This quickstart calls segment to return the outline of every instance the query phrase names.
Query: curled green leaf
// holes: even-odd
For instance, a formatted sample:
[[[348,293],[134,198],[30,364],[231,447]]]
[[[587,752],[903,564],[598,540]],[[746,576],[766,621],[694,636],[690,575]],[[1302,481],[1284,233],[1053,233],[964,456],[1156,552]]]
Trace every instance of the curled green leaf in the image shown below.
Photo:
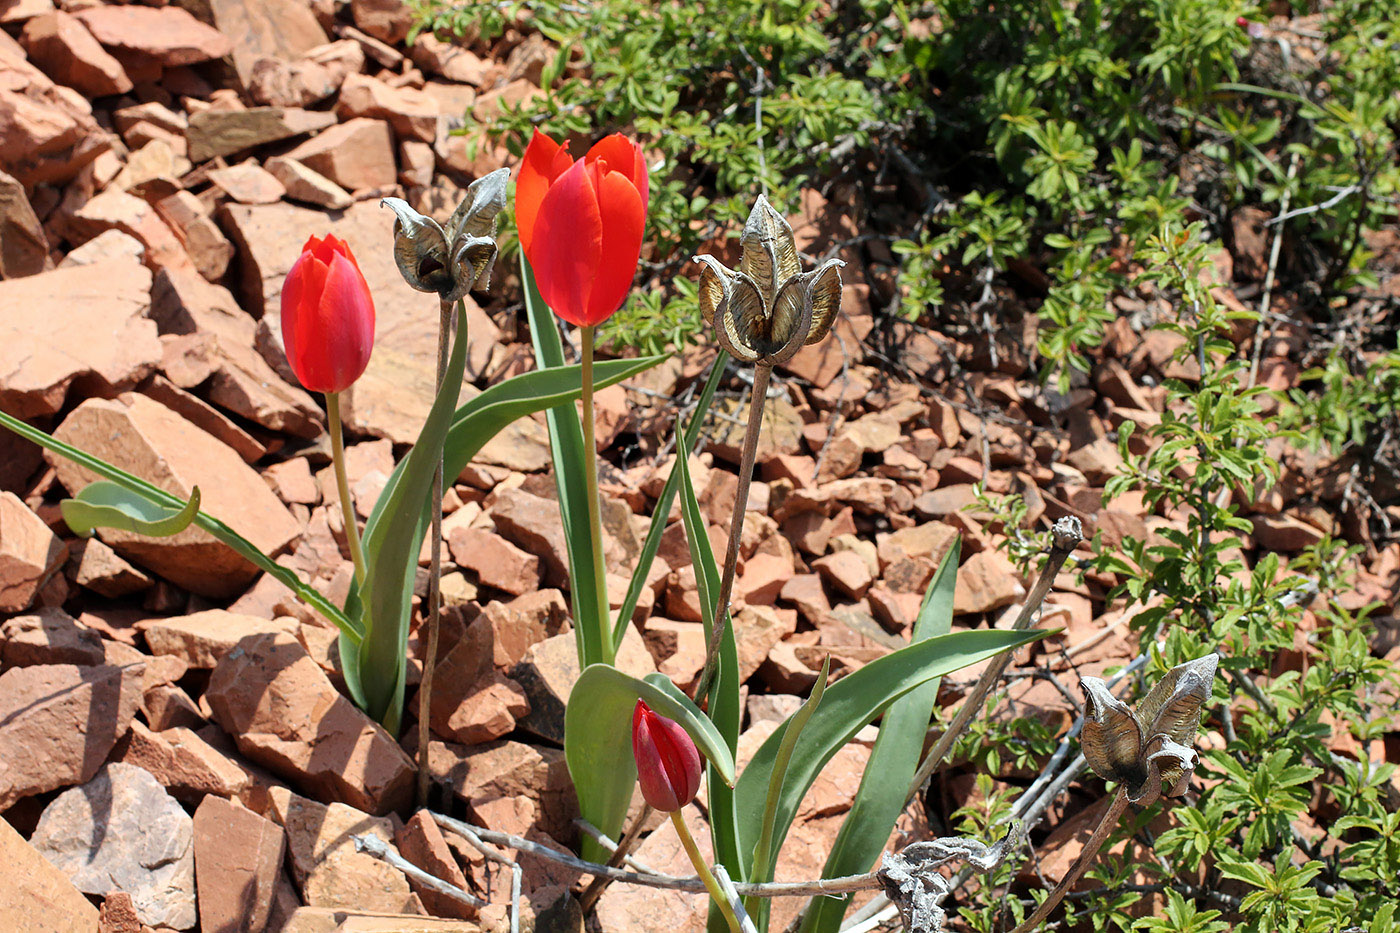
[[[74,498],[60,502],[61,514],[71,530],[81,537],[91,537],[97,528],[104,527],[133,532],[153,537],[169,537],[179,533],[192,524],[199,510],[201,493],[196,485],[187,503],[179,509],[154,502],[114,482],[98,480],[84,487]]]

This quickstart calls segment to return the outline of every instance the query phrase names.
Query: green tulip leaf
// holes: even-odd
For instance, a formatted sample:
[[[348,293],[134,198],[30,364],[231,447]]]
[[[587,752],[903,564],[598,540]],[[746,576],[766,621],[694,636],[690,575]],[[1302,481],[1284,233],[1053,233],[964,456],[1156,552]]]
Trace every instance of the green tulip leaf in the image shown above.
[[[453,421],[464,372],[468,341],[465,327],[461,327],[453,344],[441,385],[416,442],[404,459],[398,481],[380,495],[386,519],[366,531],[363,543],[366,567],[364,581],[359,590],[366,636],[358,647],[357,677],[367,713],[393,735],[398,733],[404,699],[409,622],[408,605],[422,541],[417,525],[423,502],[430,498],[434,475]],[[342,648],[342,662],[350,653]]]
[[[683,443],[678,446],[678,462],[673,467],[656,504],[650,525],[630,581],[628,590],[618,611],[612,633],[614,652],[619,648],[636,607],[657,553],[679,486],[680,479],[679,462],[683,453],[692,453],[698,443],[702,426],[718,384],[728,364],[728,354],[720,350],[712,366],[710,374],[697,399],[695,411],[684,432]]]
[[[941,678],[935,677],[912,689],[888,708],[881,721],[878,737],[871,752],[858,791],[828,855],[821,877],[831,878],[868,871],[882,853],[897,820],[904,809],[908,788],[920,761],[927,729],[934,713]],[[960,547],[958,540],[944,557],[924,597],[921,609],[914,623],[911,639],[914,645],[950,632]],[[850,895],[813,898],[803,920],[802,933],[837,933],[850,901]]]
[[[711,721],[663,675],[653,674],[639,680],[603,663],[586,667],[571,691],[565,714],[565,754],[583,815],[612,838],[619,838],[636,780],[636,768],[631,746],[631,720],[636,701],[641,698],[657,713],[678,722],[686,731],[711,766],[710,773],[732,784],[736,767],[729,748]],[[584,858],[607,860],[608,853],[592,838],[584,840]],[[720,785],[712,782],[711,793]]]
[[[80,537],[91,537],[96,528],[103,527],[133,532],[155,537],[168,537],[179,533],[190,525],[198,513],[200,502],[199,487],[194,487],[187,503],[179,510],[152,501],[115,482],[100,480],[88,484],[73,498],[60,501],[60,512],[71,530]]]
[[[203,512],[197,512],[192,523],[232,549],[241,556],[288,587],[304,602],[338,627],[343,637],[357,643],[362,635],[362,629],[350,617],[318,591],[305,583],[291,570],[279,564],[223,522]],[[187,503],[154,485],[78,448],[65,443],[1,411],[0,425],[44,448],[69,460],[152,504],[177,513],[186,507]]]
[[[993,629],[958,632],[929,638],[869,663],[827,688],[821,703],[804,730],[791,761],[779,804],[768,865],[774,866],[799,803],[825,764],[861,729],[906,694],[929,681],[1051,634],[1043,630],[1006,631]],[[783,740],[781,729],[764,742],[740,777],[735,794],[739,809],[737,823],[743,848],[753,849],[762,825],[763,798]],[[771,875],[748,879],[757,882],[772,880]],[[900,795],[907,791],[907,780],[899,785]]]
[[[603,555],[593,553],[589,495],[583,469],[586,457],[596,457],[596,451],[586,450],[582,429],[575,406],[571,403],[550,408],[546,413],[555,480],[570,569],[570,591],[579,664],[612,663],[616,653],[611,634]],[[532,271],[522,251],[521,256],[522,279],[525,285],[525,304],[539,370],[558,370],[564,366],[564,356],[555,317],[539,293]]]

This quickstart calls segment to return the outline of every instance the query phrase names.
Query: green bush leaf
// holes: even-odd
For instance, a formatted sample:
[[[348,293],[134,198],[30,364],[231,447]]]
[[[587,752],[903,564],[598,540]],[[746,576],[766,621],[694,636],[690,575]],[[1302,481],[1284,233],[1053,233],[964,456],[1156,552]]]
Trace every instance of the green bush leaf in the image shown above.
[[[908,692],[886,710],[855,798],[828,855],[821,876],[831,878],[868,871],[883,850],[899,814],[904,811],[907,789],[920,762],[926,731],[934,711],[941,678],[935,677]],[[944,557],[928,589],[912,631],[912,644],[949,633],[953,614],[953,602],[961,542],[957,541]],[[803,920],[802,933],[837,933],[850,901],[850,896],[813,898]]]
[[[60,501],[61,514],[71,530],[82,538],[91,537],[97,527],[105,527],[134,532],[154,537],[168,537],[179,533],[192,523],[199,510],[200,498],[199,488],[195,486],[186,505],[178,511],[157,503],[117,483],[110,481],[96,481],[87,485],[73,498]]]

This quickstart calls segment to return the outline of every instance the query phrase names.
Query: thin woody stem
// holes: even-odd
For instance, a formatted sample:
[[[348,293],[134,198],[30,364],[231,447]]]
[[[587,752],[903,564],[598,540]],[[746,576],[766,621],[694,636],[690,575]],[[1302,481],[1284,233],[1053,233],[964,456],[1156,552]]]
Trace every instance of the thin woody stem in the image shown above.
[[[327,419],[331,443],[333,467],[336,480],[345,531],[353,563],[356,583],[363,586],[365,575],[365,563],[353,504],[350,493],[345,463],[345,452],[338,392],[326,393]]]
[[[974,715],[980,710],[987,695],[1003,674],[1013,655],[1013,651],[1005,651],[994,658],[985,670],[947,728],[924,759],[911,782],[906,801],[912,800],[924,783],[948,754],[954,743],[966,729]],[[1082,540],[1082,527],[1077,518],[1069,517],[1057,521],[1052,530],[1052,545],[1047,561],[1010,630],[1024,630],[1035,620],[1056,576],[1069,555]]]
[[[1012,933],[1029,933],[1049,915],[1083,874],[1116,824],[1129,803],[1125,787],[1120,787],[1112,803],[1104,815],[1094,833],[1066,874],[1047,899],[1038,907],[1034,913],[1015,929]]]
[[[645,822],[653,810],[648,804],[644,803],[633,823],[614,850],[606,864],[610,867],[617,867],[622,865],[628,854],[639,839]],[[605,876],[597,876],[580,895],[579,901],[582,912],[586,915],[602,894],[612,879]]]
[[[599,605],[595,610],[599,648],[602,654],[597,660],[612,664],[614,656],[609,607],[606,593],[601,516],[601,503],[599,497],[593,392],[593,369],[596,326],[581,327],[581,397],[586,495],[588,502],[591,551]]]
[[[705,662],[694,693],[695,702],[700,703],[709,689],[714,677],[734,580],[755,459],[762,423],[763,412],[772,369],[771,365],[760,363],[755,366],[748,421],[741,456],[736,494],[729,532],[726,553]]]
[[[439,450],[439,457],[433,480],[431,507],[430,568],[428,604],[425,616],[427,639],[419,695],[417,800],[420,807],[427,806],[429,787],[429,746],[431,698],[439,643],[440,625],[440,600],[442,527],[442,508],[444,477],[443,452]],[[440,301],[440,313],[435,393],[441,392],[447,365],[449,340],[453,322],[452,303]]]
[[[727,896],[717,881],[699,850],[684,820],[681,809],[670,813],[671,820],[691,861],[709,894],[712,902],[717,906],[724,917],[732,933],[742,933],[740,925]]]

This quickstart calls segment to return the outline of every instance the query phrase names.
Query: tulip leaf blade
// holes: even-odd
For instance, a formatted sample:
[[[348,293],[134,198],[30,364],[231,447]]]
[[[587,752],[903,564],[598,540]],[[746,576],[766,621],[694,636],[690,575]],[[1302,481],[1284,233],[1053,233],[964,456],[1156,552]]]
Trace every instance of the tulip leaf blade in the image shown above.
[[[192,523],[289,588],[304,602],[338,627],[343,636],[357,643],[362,636],[362,630],[355,621],[317,590],[305,583],[291,570],[279,564],[219,519],[201,511],[196,513]],[[176,496],[81,449],[68,444],[0,410],[0,425],[19,435],[154,504],[175,510],[183,509],[187,504]]]
[[[596,662],[611,663],[615,656],[611,635],[610,614],[602,562],[592,553],[589,496],[581,465],[586,457],[596,457],[596,451],[586,450],[582,429],[574,405],[554,406],[546,411],[553,468],[570,569],[570,591],[578,656],[582,668]],[[540,294],[531,267],[521,251],[522,280],[525,286],[525,304],[538,368],[542,370],[558,369],[564,366],[563,350],[553,313]]]
[[[649,528],[630,581],[628,590],[617,615],[612,634],[614,652],[619,648],[636,607],[657,553],[680,483],[679,462],[672,469],[657,501]],[[699,440],[700,431],[718,385],[726,369],[729,357],[723,350],[719,350],[708,377],[697,399],[695,410],[677,446],[678,461],[682,451],[693,453]]]
[[[824,864],[822,877],[829,878],[868,871],[880,855],[900,814],[904,811],[907,789],[918,767],[928,725],[934,713],[941,677],[934,677],[909,691],[887,708],[858,789]],[[958,539],[943,558],[927,590],[911,632],[912,645],[949,633],[951,627],[954,595],[961,544]],[[801,933],[837,933],[850,901],[850,895],[813,898],[803,918]]]
[[[718,597],[720,577],[705,523],[694,490],[687,457],[678,457],[677,465],[682,518],[695,570],[707,643]],[[712,683],[708,699],[710,715],[732,750],[736,750],[742,715],[739,700],[740,687],[735,636],[732,617],[725,627],[719,651],[717,673]],[[747,877],[748,863],[741,857],[734,788],[712,780],[710,784],[710,817],[712,840],[717,859],[733,877],[742,880]],[[719,916],[717,909],[711,909],[712,916]]]
[[[792,757],[778,807],[769,864],[774,865],[803,796],[827,762],[864,727],[905,694],[928,681],[1046,636],[1048,630],[992,630],[960,631],[926,639],[871,662],[826,688],[821,706],[814,712]],[[735,792],[741,847],[753,848],[761,825],[763,798],[781,743],[781,732],[776,732],[764,742],[740,776]],[[761,882],[773,879],[753,877],[746,880]]]
[[[60,512],[71,530],[80,537],[91,537],[98,526],[112,528],[155,537],[168,537],[178,534],[191,524],[198,513],[201,498],[198,486],[194,487],[187,503],[177,510],[150,500],[117,483],[107,480],[100,480],[86,485],[75,497],[60,501]]]
[[[735,767],[731,750],[712,722],[663,675],[653,674],[639,680],[606,663],[587,666],[573,686],[565,713],[565,755],[583,816],[612,838],[619,838],[637,776],[630,735],[632,711],[637,699],[643,699],[656,712],[681,724],[720,779],[734,780]],[[583,840],[585,859],[606,861],[609,853],[591,838]]]
[[[455,415],[465,367],[468,336],[463,326],[454,340],[441,385],[415,444],[405,457],[399,481],[383,492],[385,520],[366,530],[363,547],[366,559],[365,579],[359,590],[366,633],[358,649],[358,678],[368,714],[393,735],[398,733],[404,700],[409,622],[405,593],[411,593],[422,537],[416,534],[419,503],[430,497],[434,475]],[[463,317],[460,302],[456,313]]]

